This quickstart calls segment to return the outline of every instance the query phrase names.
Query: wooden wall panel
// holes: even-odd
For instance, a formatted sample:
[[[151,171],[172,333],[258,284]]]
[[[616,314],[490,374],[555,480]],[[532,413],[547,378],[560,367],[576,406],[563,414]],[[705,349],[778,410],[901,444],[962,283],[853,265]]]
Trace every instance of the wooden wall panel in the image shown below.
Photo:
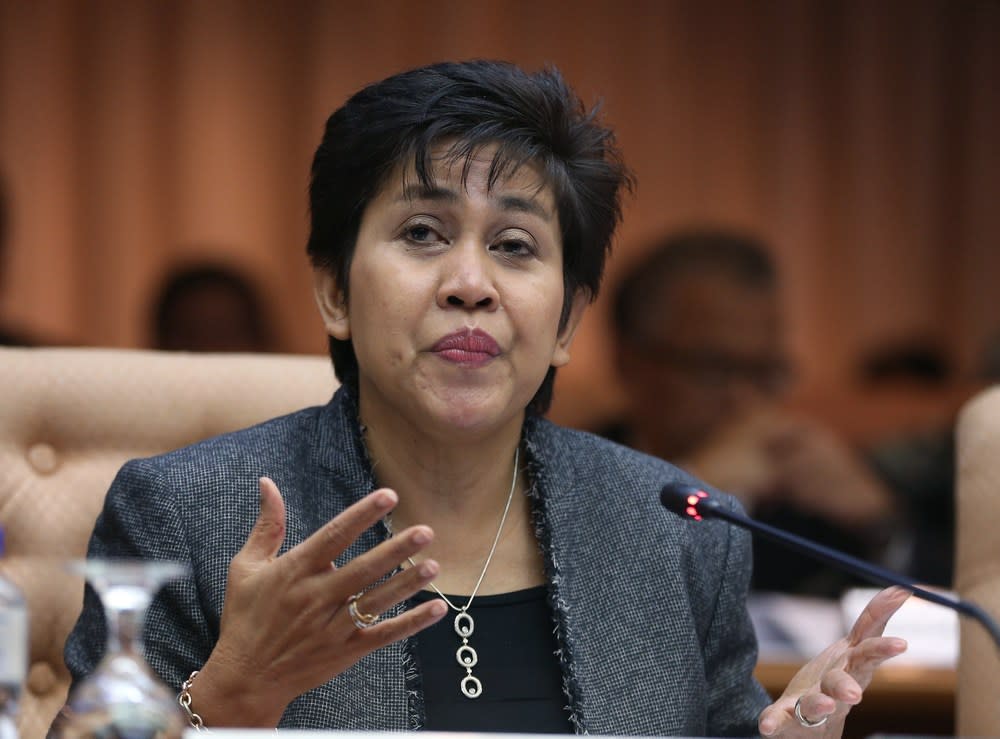
[[[148,304],[158,276],[173,263],[205,256],[235,260],[257,279],[272,305],[286,351],[323,352],[322,329],[314,313],[305,251],[307,166],[327,115],[358,86],[404,68],[446,58],[503,57],[533,68],[554,62],[590,103],[599,98],[639,179],[607,278],[610,285],[659,233],[697,221],[754,229],[772,243],[784,273],[790,336],[806,390],[820,395],[847,391],[858,352],[898,334],[922,333],[939,338],[969,370],[985,337],[1000,328],[1000,217],[995,203],[1000,199],[1000,4],[984,1],[673,0],[564,2],[529,0],[333,3],[320,0],[215,0],[208,2],[0,0],[0,162],[13,216],[0,300],[0,317],[51,341],[121,346],[146,344]],[[606,303],[601,300],[584,323],[572,363],[561,375],[554,416],[582,426],[616,410],[618,399],[607,355]]]

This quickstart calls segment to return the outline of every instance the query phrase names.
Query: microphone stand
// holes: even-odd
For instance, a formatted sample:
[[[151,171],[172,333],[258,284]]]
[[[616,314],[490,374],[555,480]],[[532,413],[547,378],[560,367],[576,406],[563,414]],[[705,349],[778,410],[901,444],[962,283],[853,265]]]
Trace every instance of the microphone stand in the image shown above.
[[[948,608],[975,619],[987,630],[996,645],[1000,650],[1000,627],[984,609],[971,602],[951,597],[923,588],[913,579],[851,556],[847,554],[761,522],[723,506],[705,491],[692,486],[680,484],[668,484],[662,489],[660,497],[662,504],[670,511],[682,517],[698,521],[704,518],[718,518],[745,529],[781,545],[824,563],[832,565],[877,585],[896,585],[909,591],[916,597]]]

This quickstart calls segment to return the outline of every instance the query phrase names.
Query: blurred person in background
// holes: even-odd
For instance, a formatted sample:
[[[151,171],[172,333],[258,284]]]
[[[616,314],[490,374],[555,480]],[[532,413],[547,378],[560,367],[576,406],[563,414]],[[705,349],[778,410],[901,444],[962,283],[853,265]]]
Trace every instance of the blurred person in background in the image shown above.
[[[670,234],[629,271],[613,296],[613,323],[617,369],[627,397],[626,416],[604,435],[679,465],[709,483],[739,497],[751,516],[866,559],[881,560],[898,525],[893,495],[855,450],[820,422],[789,412],[782,402],[791,379],[776,267],[763,243],[739,233],[708,229]],[[754,589],[834,597],[854,581],[843,574],[763,540],[754,540]]]
[[[867,455],[877,474],[895,493],[907,518],[905,534],[896,538],[889,564],[928,584],[947,587],[951,585],[954,556],[954,527],[955,423],[958,404],[950,391],[954,380],[951,364],[943,350],[931,341],[914,338],[886,342],[866,354],[860,363],[859,380],[866,405],[877,409],[892,425],[866,444]]]
[[[866,444],[867,455],[879,476],[897,495],[907,518],[907,536],[898,539],[892,564],[905,567],[912,576],[931,585],[950,587],[953,579],[955,536],[956,422],[961,406],[978,392],[1000,381],[1000,332],[986,340],[971,376],[955,372],[946,352],[934,342],[918,339],[892,342],[870,352],[862,361],[859,369],[860,381],[867,404],[880,406],[887,415],[898,419],[894,426]]]
[[[252,282],[233,267],[214,264],[198,264],[178,268],[167,276],[159,290],[152,309],[153,348],[164,350],[204,352],[267,352],[275,349],[271,323],[263,299]]]
[[[6,267],[6,260],[8,256],[8,249],[7,242],[10,219],[7,195],[3,179],[0,176],[0,296],[2,296],[5,287]],[[27,346],[35,344],[36,342],[15,328],[5,325],[0,318],[0,346]]]
[[[982,382],[988,385],[991,385],[1000,382],[1000,327],[991,334],[984,344],[983,350],[980,363],[979,374]]]

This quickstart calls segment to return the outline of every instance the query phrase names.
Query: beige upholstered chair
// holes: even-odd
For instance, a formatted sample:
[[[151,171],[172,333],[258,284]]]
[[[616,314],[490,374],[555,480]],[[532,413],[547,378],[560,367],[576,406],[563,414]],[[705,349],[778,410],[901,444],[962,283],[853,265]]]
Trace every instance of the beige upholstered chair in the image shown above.
[[[995,618],[1000,618],[1000,387],[995,387],[977,395],[964,406],[957,424],[957,540],[955,583],[960,596],[978,604]],[[1000,652],[982,627],[973,621],[962,619],[956,705],[956,736],[1000,736]]]
[[[62,661],[63,643],[80,610],[83,584],[57,575],[58,569],[38,557],[71,558],[84,556],[87,540],[106,491],[121,464],[129,458],[159,453],[310,405],[326,403],[337,384],[328,358],[269,355],[210,355],[102,349],[0,349],[0,519],[7,532],[7,555],[0,567],[25,590],[31,611],[31,643],[28,682],[23,692],[19,728],[23,739],[40,739],[65,699],[70,679]]]

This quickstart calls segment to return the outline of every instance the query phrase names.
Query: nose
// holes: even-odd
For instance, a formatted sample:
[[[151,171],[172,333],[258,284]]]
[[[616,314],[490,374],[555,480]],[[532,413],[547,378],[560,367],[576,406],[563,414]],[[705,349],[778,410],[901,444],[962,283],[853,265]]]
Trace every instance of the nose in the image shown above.
[[[486,248],[481,245],[469,242],[455,245],[446,258],[442,261],[443,273],[438,292],[437,304],[443,308],[459,308],[469,310],[483,309],[495,310],[499,303],[499,296],[495,282],[494,265]]]

